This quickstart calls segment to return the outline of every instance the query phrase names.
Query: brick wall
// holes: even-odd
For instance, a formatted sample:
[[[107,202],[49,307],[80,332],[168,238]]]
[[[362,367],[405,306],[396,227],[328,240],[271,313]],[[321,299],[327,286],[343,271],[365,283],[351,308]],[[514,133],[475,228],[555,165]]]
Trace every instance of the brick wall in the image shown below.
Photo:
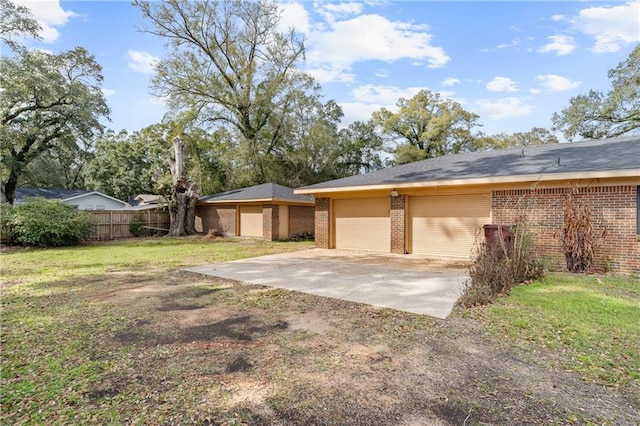
[[[314,224],[315,210],[314,206],[301,206],[289,205],[289,234],[293,235],[305,233],[314,233]]]
[[[391,253],[404,254],[406,253],[405,241],[406,231],[405,219],[406,217],[405,209],[406,203],[406,195],[400,195],[395,197],[391,197],[390,223],[391,229],[391,234],[390,238],[391,242]]]
[[[330,248],[330,233],[329,198],[316,198],[315,203],[315,247],[327,249]]]
[[[219,232],[226,236],[236,236],[236,209],[234,205],[224,206],[220,206],[198,205],[196,209],[196,216],[200,220],[196,221],[202,223],[198,227],[197,231],[207,233],[211,231]]]
[[[263,207],[263,239],[271,241],[279,239],[279,206],[274,204],[264,204]]]
[[[637,186],[631,185],[580,188],[574,198],[574,203],[581,201],[590,205],[595,236],[606,235],[599,240],[595,250],[593,270],[602,271],[608,268],[620,272],[640,272],[640,243],[637,233]],[[551,261],[553,266],[562,270],[566,265],[562,248],[562,237],[564,201],[568,188],[551,188],[547,189],[494,191],[492,201],[493,223],[513,223],[523,211],[527,211],[529,221],[533,229],[535,241],[534,252]]]

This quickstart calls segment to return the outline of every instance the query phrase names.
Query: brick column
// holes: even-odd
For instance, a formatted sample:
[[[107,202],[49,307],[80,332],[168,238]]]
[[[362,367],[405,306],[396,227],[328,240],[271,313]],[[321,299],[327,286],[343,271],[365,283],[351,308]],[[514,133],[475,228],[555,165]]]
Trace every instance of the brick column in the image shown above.
[[[271,241],[279,239],[279,206],[274,204],[264,204],[263,207],[263,239]]]
[[[400,195],[396,197],[391,197],[390,225],[391,229],[391,253],[404,254],[406,253],[406,242],[405,244],[406,236],[406,225],[405,221],[406,215],[405,209],[406,203],[406,195]]]
[[[327,249],[330,248],[330,213],[329,208],[330,202],[330,198],[316,198],[315,203],[315,247]]]

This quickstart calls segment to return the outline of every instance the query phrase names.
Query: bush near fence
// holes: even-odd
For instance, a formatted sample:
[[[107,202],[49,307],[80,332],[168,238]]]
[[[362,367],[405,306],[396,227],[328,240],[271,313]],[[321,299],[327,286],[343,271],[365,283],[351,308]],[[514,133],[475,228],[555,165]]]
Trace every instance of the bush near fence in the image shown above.
[[[131,232],[131,224],[135,217],[139,218],[142,214],[145,221],[145,225],[150,231],[150,235],[165,235],[168,231],[170,224],[169,214],[167,211],[153,210],[93,210],[87,212],[94,216],[97,224],[95,232],[90,236],[93,239],[104,241],[135,237]]]

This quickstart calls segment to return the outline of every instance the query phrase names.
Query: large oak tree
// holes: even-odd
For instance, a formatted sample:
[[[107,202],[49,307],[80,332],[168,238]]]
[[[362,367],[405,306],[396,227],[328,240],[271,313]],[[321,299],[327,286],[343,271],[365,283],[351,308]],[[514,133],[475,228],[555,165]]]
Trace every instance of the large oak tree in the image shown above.
[[[400,98],[397,103],[398,111],[394,112],[383,108],[373,114],[372,119],[380,128],[383,134],[387,135],[398,146],[395,150],[397,164],[405,163],[475,149],[475,136],[472,130],[478,126],[479,116],[463,109],[461,105],[454,101],[448,99],[444,99],[437,93],[424,89],[419,92],[411,99]]]
[[[608,74],[612,84],[611,90],[606,94],[601,91],[592,90],[588,93],[571,98],[569,105],[559,113],[554,113],[552,119],[554,126],[554,130],[562,131],[565,137],[569,140],[579,137],[587,139],[595,139],[620,136],[640,130],[640,43],[635,48],[626,60],[618,64],[616,68],[610,70]]]
[[[4,184],[1,192],[8,202],[12,203],[20,177],[30,163],[51,150],[77,149],[82,144],[88,145],[102,129],[100,118],[108,116],[109,111],[101,89],[102,80],[101,67],[84,48],[77,48],[58,54],[53,54],[37,50],[18,49],[13,56],[0,58],[0,140]]]
[[[193,111],[202,122],[222,126],[226,126],[238,132],[250,150],[259,158],[270,155],[283,141],[282,127],[293,97],[300,90],[311,87],[312,81],[296,69],[296,64],[303,58],[304,50],[303,43],[293,31],[284,33],[279,30],[280,10],[276,2],[243,0],[215,1],[168,0],[161,2],[134,1],[151,25],[143,30],[166,40],[168,53],[157,65],[152,85],[156,94],[168,98],[170,105],[177,109]],[[267,173],[260,161],[258,181],[267,179]]]

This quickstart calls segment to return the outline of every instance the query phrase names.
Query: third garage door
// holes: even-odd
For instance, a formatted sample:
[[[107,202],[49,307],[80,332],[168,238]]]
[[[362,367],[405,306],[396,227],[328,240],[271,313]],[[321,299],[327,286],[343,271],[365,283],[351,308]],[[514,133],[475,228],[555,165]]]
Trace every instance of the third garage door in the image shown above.
[[[389,252],[390,248],[390,202],[388,197],[382,198],[344,199],[336,199],[333,206],[335,219],[335,247],[339,249],[367,250]]]
[[[476,240],[476,235],[480,232],[483,225],[491,222],[491,194],[475,194],[471,195],[452,195],[409,197],[409,221],[411,228],[411,253],[422,254],[437,257],[447,257],[469,259]]]
[[[240,235],[247,237],[254,237],[263,238],[263,209],[261,205],[250,205],[248,206],[240,206]]]

